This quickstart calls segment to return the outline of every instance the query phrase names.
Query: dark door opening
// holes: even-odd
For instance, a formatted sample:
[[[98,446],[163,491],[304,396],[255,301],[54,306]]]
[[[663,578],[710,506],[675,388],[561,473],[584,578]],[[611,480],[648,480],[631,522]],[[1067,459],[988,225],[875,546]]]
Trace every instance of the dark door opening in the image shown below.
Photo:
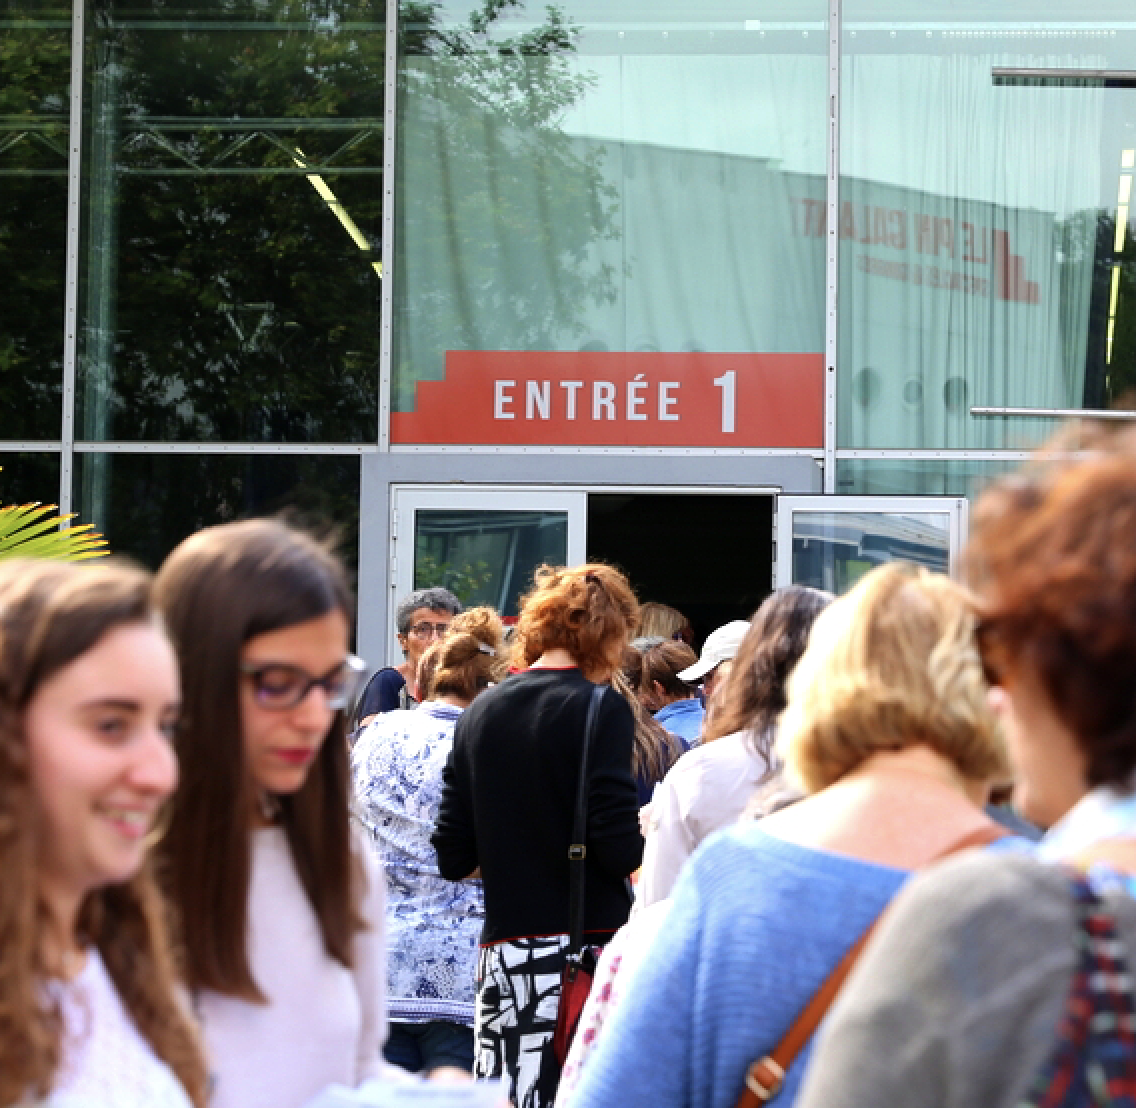
[[[697,647],[714,628],[735,619],[748,619],[772,589],[773,497],[769,495],[637,494],[588,494],[587,549],[589,560],[600,560],[616,565],[627,574],[640,600],[664,602],[684,612],[694,627]]]

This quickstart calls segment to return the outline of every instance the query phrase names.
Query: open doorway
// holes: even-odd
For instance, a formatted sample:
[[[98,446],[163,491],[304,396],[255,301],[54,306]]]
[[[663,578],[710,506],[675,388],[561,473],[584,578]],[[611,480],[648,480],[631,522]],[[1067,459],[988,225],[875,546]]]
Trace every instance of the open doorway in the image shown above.
[[[697,647],[714,628],[734,619],[748,619],[772,588],[773,524],[773,496],[758,494],[732,494],[630,493],[589,493],[587,500],[587,557],[615,564],[627,574],[640,600],[664,602],[682,611],[692,622]]]

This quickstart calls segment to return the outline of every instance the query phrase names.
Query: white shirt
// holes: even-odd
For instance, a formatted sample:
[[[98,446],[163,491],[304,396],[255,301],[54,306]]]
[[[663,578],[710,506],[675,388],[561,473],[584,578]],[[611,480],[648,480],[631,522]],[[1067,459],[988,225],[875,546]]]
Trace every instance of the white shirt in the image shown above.
[[[636,890],[636,910],[669,897],[681,868],[700,843],[712,832],[736,821],[768,770],[768,764],[756,752],[749,732],[737,732],[701,745],[685,754],[676,762],[656,789],[651,804],[642,868]]]
[[[386,885],[368,847],[355,840],[364,861],[369,885],[361,909],[369,928],[355,936],[354,969],[348,970],[326,953],[317,918],[295,870],[285,833],[277,827],[253,831],[248,913],[248,951],[251,974],[269,1002],[262,1005],[204,990],[198,994],[197,1005],[215,1085],[209,1108],[299,1108],[331,1083],[352,1087],[382,1070],[380,1051],[386,1036],[384,915]]]
[[[59,999],[63,1022],[62,1063],[47,1104],[52,1108],[193,1108],[186,1091],[169,1067],[156,1056],[131,1019],[96,949],[88,949],[85,967],[71,983],[52,982],[51,990]]]

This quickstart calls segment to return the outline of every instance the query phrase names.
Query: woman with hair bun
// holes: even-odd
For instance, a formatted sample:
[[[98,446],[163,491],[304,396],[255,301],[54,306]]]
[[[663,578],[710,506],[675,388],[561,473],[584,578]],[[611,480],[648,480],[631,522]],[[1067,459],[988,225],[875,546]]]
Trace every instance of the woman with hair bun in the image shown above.
[[[517,625],[515,662],[529,666],[476,699],[456,726],[434,838],[441,875],[456,881],[481,871],[486,912],[477,971],[475,1074],[479,1077],[509,1077],[513,1102],[521,1108],[542,1108],[553,1103],[560,1071],[552,1047],[569,929],[570,847],[588,711],[596,684],[605,685],[619,666],[637,617],[638,606],[626,579],[609,565],[593,564],[567,569],[539,568]],[[631,707],[616,693],[606,688],[600,696],[595,734],[588,755],[585,929],[588,944],[601,944],[629,918],[630,896],[625,878],[638,867],[642,851],[636,789],[631,774],[634,725]]]
[[[166,926],[165,907],[147,861],[148,845],[179,776],[172,745],[181,699],[175,654],[153,608],[149,574],[117,565],[83,566],[12,561],[0,567],[0,1105],[39,1104],[130,1108],[205,1108],[207,1079],[200,1044],[187,1007],[182,1004]]]
[[[426,650],[418,666],[418,708],[379,715],[361,734],[350,755],[359,816],[384,867],[388,882],[388,1009],[391,1025],[385,1052],[387,1060],[412,1072],[426,1072],[448,1066],[470,1071],[473,1065],[474,979],[484,907],[480,880],[453,882],[440,876],[431,838],[442,792],[442,772],[451,748],[455,725],[475,697],[504,677],[503,624],[492,608],[474,607],[455,617],[446,636]]]

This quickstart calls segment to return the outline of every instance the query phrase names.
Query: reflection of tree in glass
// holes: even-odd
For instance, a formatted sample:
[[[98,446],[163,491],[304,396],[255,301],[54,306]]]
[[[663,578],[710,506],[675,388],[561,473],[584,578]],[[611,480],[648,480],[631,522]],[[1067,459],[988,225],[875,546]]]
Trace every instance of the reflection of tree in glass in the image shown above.
[[[415,558],[414,589],[442,587],[450,590],[466,606],[481,603],[496,604],[496,598],[483,593],[493,576],[488,563],[482,560],[457,562],[451,561],[443,562],[420,545]]]
[[[596,84],[596,76],[581,71],[575,54],[580,31],[557,6],[546,7],[543,23],[526,32],[506,36],[500,25],[504,16],[524,10],[524,0],[485,0],[463,26],[445,26],[438,0],[408,0],[401,6],[399,190],[395,311],[399,322],[395,409],[413,408],[415,380],[443,377],[446,349],[557,349],[582,332],[581,313],[588,303],[614,302],[616,268],[593,257],[598,242],[619,237],[617,193],[602,174],[603,148],[585,145],[562,131],[563,116]]]
[[[0,268],[3,292],[0,299],[0,439],[58,439],[60,431],[65,268],[70,7],[52,9],[46,4],[5,5],[5,26],[0,29]],[[42,498],[58,496],[57,487]],[[28,11],[29,19],[21,19],[21,9]]]
[[[101,0],[90,62],[90,226],[84,353],[88,398],[83,434],[93,437],[259,441],[368,440],[376,436],[380,280],[372,265],[379,258],[384,44],[383,0],[229,0],[218,25],[219,5]],[[363,251],[300,168],[313,165],[371,248]],[[96,402],[102,380],[113,392],[110,413],[99,415]],[[103,251],[117,252],[113,266],[97,266]],[[102,146],[112,151],[101,172],[97,154]]]

